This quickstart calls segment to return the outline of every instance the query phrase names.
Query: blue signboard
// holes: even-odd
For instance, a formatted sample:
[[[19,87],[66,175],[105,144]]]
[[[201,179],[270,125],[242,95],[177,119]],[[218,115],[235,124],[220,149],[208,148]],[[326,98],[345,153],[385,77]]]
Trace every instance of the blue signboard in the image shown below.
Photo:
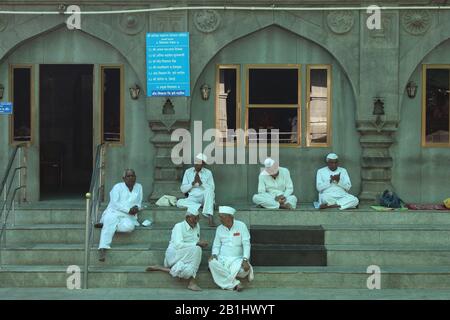
[[[12,109],[13,107],[12,102],[0,102],[0,114],[12,114]]]
[[[162,96],[190,96],[190,75],[189,52],[189,33],[185,32],[179,33],[169,33],[147,33],[146,42],[147,76],[147,96],[155,97]]]

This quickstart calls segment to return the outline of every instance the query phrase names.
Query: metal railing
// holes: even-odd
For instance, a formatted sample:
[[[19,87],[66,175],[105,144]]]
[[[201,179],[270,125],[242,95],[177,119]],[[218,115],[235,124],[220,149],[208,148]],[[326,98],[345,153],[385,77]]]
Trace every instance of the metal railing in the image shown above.
[[[83,286],[84,289],[88,289],[88,279],[90,259],[90,250],[92,246],[94,225],[98,222],[98,213],[100,204],[104,198],[104,174],[105,144],[101,144],[96,147],[95,166],[92,173],[90,187],[89,191],[86,195],[86,209],[85,232],[84,261]]]
[[[0,220],[2,225],[0,232],[0,270],[3,264],[2,255],[2,251],[6,244],[6,227],[9,215],[12,210],[14,219],[15,217],[15,201],[17,192],[22,189],[26,189],[26,183],[22,185],[22,179],[21,170],[26,169],[23,158],[23,149],[26,144],[22,144],[16,146],[11,154],[3,177],[0,186],[0,195],[3,195],[3,199],[1,203],[0,212]],[[16,173],[19,173],[17,179],[17,187],[13,189],[13,185],[16,178]],[[15,168],[12,167],[15,161],[17,164]],[[19,202],[21,201],[21,197],[19,197]]]

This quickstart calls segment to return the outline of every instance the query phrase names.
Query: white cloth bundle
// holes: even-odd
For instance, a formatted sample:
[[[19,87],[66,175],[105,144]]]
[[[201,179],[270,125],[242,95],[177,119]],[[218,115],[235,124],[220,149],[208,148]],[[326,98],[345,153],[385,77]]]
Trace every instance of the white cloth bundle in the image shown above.
[[[175,196],[165,195],[158,199],[158,201],[156,203],[157,206],[175,206],[177,202],[177,198]]]

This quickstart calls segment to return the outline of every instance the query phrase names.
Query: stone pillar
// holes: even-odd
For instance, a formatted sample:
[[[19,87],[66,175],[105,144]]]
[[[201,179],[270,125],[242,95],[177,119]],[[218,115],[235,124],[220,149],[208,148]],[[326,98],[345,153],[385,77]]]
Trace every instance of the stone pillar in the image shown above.
[[[359,197],[361,201],[372,202],[386,189],[394,190],[391,182],[392,174],[391,169],[393,165],[393,160],[390,154],[389,149],[394,141],[394,135],[397,129],[398,121],[390,121],[382,122],[379,117],[376,121],[362,120],[364,121],[357,121],[357,129],[360,134],[360,142],[362,149],[361,173],[362,181],[362,189]]]
[[[179,141],[171,141],[171,135],[173,131],[179,128],[189,129],[189,120],[179,120],[175,119],[174,115],[166,115],[160,115],[159,119],[149,120],[149,125],[154,134],[154,135],[151,141],[154,145],[156,151],[155,160],[155,172],[153,190],[147,199],[152,202],[164,195],[171,195],[177,197],[177,198],[184,197],[180,190],[181,181],[183,172],[183,164],[175,165],[171,158],[171,153],[172,149]]]

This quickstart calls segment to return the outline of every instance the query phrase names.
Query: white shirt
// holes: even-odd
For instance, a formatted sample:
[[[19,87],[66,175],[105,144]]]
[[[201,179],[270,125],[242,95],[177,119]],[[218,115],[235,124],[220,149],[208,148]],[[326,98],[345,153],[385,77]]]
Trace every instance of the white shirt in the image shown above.
[[[123,215],[136,221],[136,224],[139,225],[137,221],[137,214],[133,216],[128,214],[131,208],[137,205],[139,209],[141,209],[142,203],[143,193],[141,184],[135,183],[131,192],[126,185],[125,182],[115,184],[110,193],[110,201],[106,209],[103,214],[103,217],[107,212],[114,211],[123,214]]]
[[[173,249],[177,250],[189,247],[196,246],[200,239],[200,228],[199,223],[193,228],[189,225],[186,220],[185,221],[177,223],[172,230],[171,238],[168,249]]]
[[[240,257],[250,259],[250,235],[246,225],[242,222],[235,219],[233,225],[230,230],[223,225],[217,227],[215,238],[213,244],[212,250],[212,254],[215,255],[229,257]]]
[[[258,181],[258,193],[269,193],[275,197],[280,195],[284,195],[286,197],[292,195],[293,191],[293,184],[291,179],[289,170],[283,167],[279,167],[279,173],[275,180],[273,177],[263,172],[260,173]]]
[[[316,182],[316,187],[320,194],[328,194],[341,195],[345,194],[350,190],[351,186],[351,182],[348,174],[345,168],[338,167],[335,171],[331,171],[328,167],[324,167],[317,171]],[[340,173],[340,180],[338,184],[336,181],[330,182],[330,175],[336,175]]]
[[[202,185],[198,185],[192,186],[192,182],[194,181],[196,173],[195,167],[191,167],[185,171],[183,178],[182,184],[180,189],[182,193],[187,193],[191,194],[195,196],[203,194],[204,190],[207,188],[214,192],[215,186],[212,173],[209,169],[203,168],[199,171],[200,180],[202,181]]]

